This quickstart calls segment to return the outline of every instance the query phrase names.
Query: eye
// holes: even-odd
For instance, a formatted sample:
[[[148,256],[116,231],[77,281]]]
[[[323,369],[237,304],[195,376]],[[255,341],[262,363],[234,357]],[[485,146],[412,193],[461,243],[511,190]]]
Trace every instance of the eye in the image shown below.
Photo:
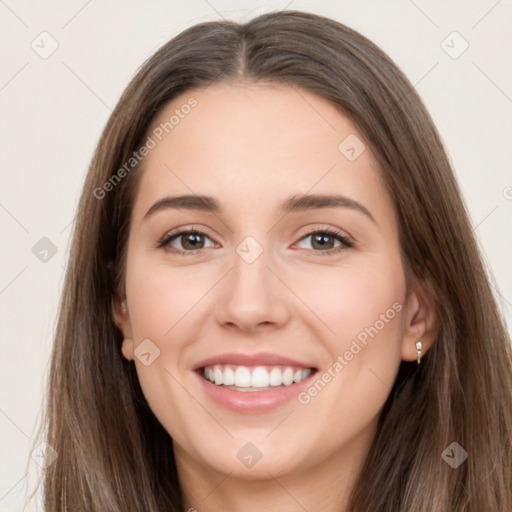
[[[173,252],[183,255],[187,253],[193,253],[199,250],[214,247],[215,243],[203,232],[194,228],[183,229],[183,230],[165,235],[158,244],[158,247]],[[322,255],[329,255],[354,246],[353,242],[341,232],[333,229],[320,229],[311,232],[301,238],[299,244],[311,238],[311,248],[301,247],[315,252]]]
[[[195,229],[187,229],[174,233],[168,234],[159,242],[158,247],[169,249],[181,253],[190,252],[214,246],[210,238],[204,233]],[[212,243],[210,246],[205,245],[207,239]]]
[[[328,254],[336,253],[347,248],[353,247],[354,244],[341,232],[330,229],[323,229],[314,231],[301,238],[300,242],[310,239],[311,250],[321,253]]]

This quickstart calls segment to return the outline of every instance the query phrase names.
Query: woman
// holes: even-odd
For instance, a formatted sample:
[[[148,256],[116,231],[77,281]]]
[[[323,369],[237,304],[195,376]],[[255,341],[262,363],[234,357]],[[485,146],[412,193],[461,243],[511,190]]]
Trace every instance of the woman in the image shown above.
[[[78,211],[48,383],[47,442],[59,455],[44,474],[45,506],[47,511],[263,511],[506,511],[512,508],[512,362],[510,342],[499,314],[455,179],[434,125],[411,84],[383,52],[359,34],[331,20],[297,11],[263,15],[243,25],[230,22],[203,23],[187,30],[165,45],[141,68],[124,93],[107,124],[88,173]]]

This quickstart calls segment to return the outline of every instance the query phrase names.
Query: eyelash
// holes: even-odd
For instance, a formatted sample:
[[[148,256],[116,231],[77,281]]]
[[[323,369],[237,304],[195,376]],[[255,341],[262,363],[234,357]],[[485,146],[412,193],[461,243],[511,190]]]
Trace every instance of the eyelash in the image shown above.
[[[340,231],[330,228],[324,228],[316,230],[307,233],[298,240],[300,241],[310,236],[318,234],[326,234],[341,241],[342,246],[324,251],[312,249],[308,250],[323,256],[326,256],[336,254],[343,250],[354,247],[354,243]],[[204,249],[188,250],[184,251],[173,247],[168,249],[167,245],[174,239],[187,234],[195,234],[204,235],[209,238],[207,234],[198,229],[192,228],[188,228],[176,232],[167,234],[158,242],[157,247],[179,255],[193,255]]]

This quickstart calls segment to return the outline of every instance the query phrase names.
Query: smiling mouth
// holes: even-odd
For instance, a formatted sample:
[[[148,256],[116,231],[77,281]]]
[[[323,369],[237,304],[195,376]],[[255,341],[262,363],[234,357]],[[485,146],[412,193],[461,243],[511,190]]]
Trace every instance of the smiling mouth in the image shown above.
[[[206,380],[218,386],[242,392],[257,392],[273,390],[280,388],[292,386],[306,379],[312,374],[316,372],[316,368],[309,368],[289,366],[247,366],[224,364],[216,364],[211,366],[206,366],[198,369],[198,373]]]

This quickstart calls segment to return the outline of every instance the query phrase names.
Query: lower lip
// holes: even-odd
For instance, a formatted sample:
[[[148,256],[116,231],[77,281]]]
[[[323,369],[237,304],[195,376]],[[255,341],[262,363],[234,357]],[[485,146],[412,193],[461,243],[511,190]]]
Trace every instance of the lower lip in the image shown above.
[[[271,410],[297,397],[299,393],[310,384],[310,380],[316,372],[314,372],[301,382],[286,386],[280,386],[273,389],[263,391],[243,392],[216,385],[202,377],[198,372],[194,372],[199,380],[203,388],[210,398],[223,407],[237,412],[246,413],[259,413]]]

